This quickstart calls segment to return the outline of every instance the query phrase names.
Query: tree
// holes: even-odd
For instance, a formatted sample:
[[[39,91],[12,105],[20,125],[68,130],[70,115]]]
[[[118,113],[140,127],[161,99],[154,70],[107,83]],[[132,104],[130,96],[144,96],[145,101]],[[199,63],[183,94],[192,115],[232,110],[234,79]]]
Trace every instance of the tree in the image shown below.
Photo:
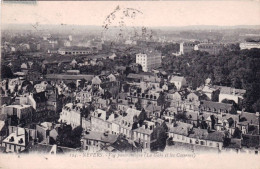
[[[84,88],[84,86],[86,82],[86,80],[85,79],[81,79],[79,83],[79,87],[82,88]]]
[[[157,100],[157,104],[162,107],[160,108],[163,109],[165,108],[166,101],[165,94],[164,92],[160,92],[159,96]]]
[[[56,141],[59,146],[62,146],[72,148],[79,148],[81,145],[81,141],[80,143],[81,136],[83,129],[83,128],[79,126],[72,130],[71,126],[69,125],[65,125],[61,131],[60,131]]]
[[[135,104],[136,109],[138,110],[142,110],[142,106],[141,99],[139,97],[138,100]]]
[[[185,122],[189,119],[188,118],[186,114],[186,112],[180,112],[176,114],[174,118],[178,121],[182,121]]]
[[[7,78],[12,78],[13,77],[13,73],[10,67],[6,66],[7,65],[2,65],[1,68],[1,77],[2,79]]]
[[[67,86],[72,90],[76,90],[76,84],[74,82],[70,82],[70,84],[69,82]]]
[[[236,127],[233,134],[233,138],[236,138],[241,139],[242,133],[242,131],[237,127]]]
[[[125,93],[128,92],[129,92],[130,87],[131,86],[127,83],[123,85],[123,89]]]
[[[109,99],[113,96],[112,95],[109,91],[106,90],[104,93],[102,98],[105,99]]]

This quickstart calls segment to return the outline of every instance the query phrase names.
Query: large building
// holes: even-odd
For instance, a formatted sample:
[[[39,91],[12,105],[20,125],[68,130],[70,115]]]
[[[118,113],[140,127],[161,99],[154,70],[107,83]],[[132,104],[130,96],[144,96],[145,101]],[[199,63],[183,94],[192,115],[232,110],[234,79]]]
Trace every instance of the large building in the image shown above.
[[[195,46],[199,43],[196,42],[182,42],[184,43],[180,43],[180,49],[179,54],[183,55],[184,54],[189,53],[193,51],[194,51]]]
[[[210,43],[201,43],[197,45],[199,51],[209,52],[207,53],[214,55],[219,54],[222,49],[223,49],[224,45],[220,44]]]
[[[70,54],[71,55],[79,55],[88,54],[92,54],[93,52],[94,51],[90,48],[80,47],[68,47],[64,48],[60,48],[58,51],[59,54],[64,55]]]
[[[260,43],[254,42],[246,42],[244,43],[240,43],[240,45],[239,45],[241,50],[245,49],[260,48]]]
[[[145,72],[151,71],[152,69],[157,68],[161,66],[162,59],[161,58],[161,53],[157,52],[158,51],[148,49],[148,50],[145,51],[140,53],[136,54],[136,63],[140,64],[142,66],[142,70]]]
[[[221,102],[225,99],[229,100],[233,100],[235,103],[240,104],[241,102],[244,98],[245,97],[243,97],[246,92],[246,90],[242,89],[236,89],[234,88],[221,86],[220,88],[219,101],[220,102]]]

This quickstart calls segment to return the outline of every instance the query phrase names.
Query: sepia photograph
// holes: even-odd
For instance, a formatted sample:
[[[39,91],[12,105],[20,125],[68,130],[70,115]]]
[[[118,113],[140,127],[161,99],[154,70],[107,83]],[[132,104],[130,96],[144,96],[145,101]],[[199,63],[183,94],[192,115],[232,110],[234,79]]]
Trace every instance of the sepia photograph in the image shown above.
[[[0,125],[0,169],[7,169],[88,169],[105,168],[109,169],[130,168],[153,169],[157,168],[206,169],[220,168],[237,169],[260,169],[260,7],[260,1],[241,1],[203,1],[199,0],[183,1],[72,1],[31,0],[23,1],[3,0],[1,4],[1,18]]]

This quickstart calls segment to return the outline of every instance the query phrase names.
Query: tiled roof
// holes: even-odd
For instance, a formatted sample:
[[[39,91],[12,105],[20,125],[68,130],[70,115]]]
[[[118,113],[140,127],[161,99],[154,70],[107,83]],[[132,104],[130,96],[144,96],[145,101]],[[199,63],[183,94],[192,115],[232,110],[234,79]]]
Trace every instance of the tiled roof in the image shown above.
[[[132,130],[135,132],[146,134],[150,135],[151,133],[152,135],[153,130],[151,130],[148,128],[146,129],[142,127],[139,127],[139,128]]]
[[[246,123],[257,125],[259,124],[259,121],[255,113],[244,112],[242,113],[240,118],[244,118],[243,117],[246,119],[245,123],[248,124]],[[240,123],[242,123],[241,121]]]
[[[208,140],[220,142],[223,142],[224,136],[224,132],[218,131],[214,131],[216,132],[209,132],[206,139]]]
[[[201,107],[210,108],[213,112],[214,108],[217,110],[221,110],[219,109],[224,110],[231,110],[233,105],[231,104],[221,103],[209,101],[201,101]]]
[[[172,81],[183,82],[181,81],[185,78],[184,77],[180,76],[171,76],[170,81]]]
[[[133,122],[133,119],[136,115],[138,117],[140,115],[141,111],[135,109],[129,108],[126,110],[127,115],[124,117],[122,118],[125,120],[129,122]]]
[[[180,122],[176,122],[176,127],[174,124],[168,125],[169,131],[171,133],[173,133],[181,135],[188,136],[189,132],[188,134],[188,130],[193,128],[193,125],[191,124]]]
[[[106,135],[103,133],[94,131],[90,131],[82,137],[82,139],[86,139],[99,141],[107,143],[114,143],[117,139],[118,136],[116,135],[110,134],[106,134]]]
[[[202,129],[194,128],[193,129],[190,135],[189,136],[189,137],[194,138],[206,140],[207,139],[208,131],[206,129]]]
[[[246,90],[241,89],[237,89],[229,87],[221,86],[220,91],[221,94],[229,94],[243,96],[246,92]]]
[[[84,79],[88,81],[89,81],[93,79],[94,75],[82,75],[84,74],[80,75],[82,74],[78,75],[74,75],[62,74],[47,74],[46,77],[48,79],[54,79],[69,80],[77,80]]]

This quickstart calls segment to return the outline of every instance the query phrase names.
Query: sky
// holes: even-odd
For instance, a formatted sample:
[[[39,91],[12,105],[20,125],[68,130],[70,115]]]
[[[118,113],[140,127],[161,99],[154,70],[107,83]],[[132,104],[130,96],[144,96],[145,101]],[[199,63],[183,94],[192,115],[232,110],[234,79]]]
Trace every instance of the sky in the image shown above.
[[[37,22],[40,24],[61,24],[84,25],[95,25],[100,26],[107,22],[106,17],[119,6],[120,10],[114,15],[118,20],[111,21],[111,25],[117,25],[119,20],[124,20],[127,26],[179,26],[202,25],[215,25],[222,26],[245,25],[260,25],[260,1],[138,1],[120,1],[65,1],[61,2],[57,1],[52,2],[48,1],[39,1],[34,4],[10,3],[2,3],[1,16],[1,20],[2,24],[34,24]],[[126,18],[122,19],[124,8],[132,8],[141,12],[137,14],[135,18]]]

